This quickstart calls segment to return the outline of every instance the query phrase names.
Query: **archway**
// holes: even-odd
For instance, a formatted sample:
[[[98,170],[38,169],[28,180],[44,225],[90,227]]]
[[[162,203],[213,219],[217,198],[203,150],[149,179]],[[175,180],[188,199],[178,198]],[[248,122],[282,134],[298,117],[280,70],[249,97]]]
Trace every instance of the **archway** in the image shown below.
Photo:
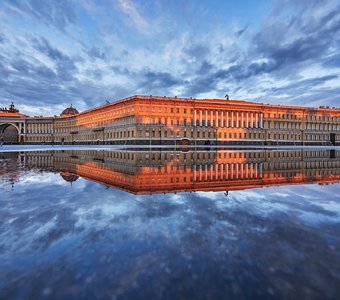
[[[8,144],[14,144],[19,143],[19,133],[18,129],[15,125],[11,124],[1,124],[0,127],[0,139],[3,139],[4,142]]]

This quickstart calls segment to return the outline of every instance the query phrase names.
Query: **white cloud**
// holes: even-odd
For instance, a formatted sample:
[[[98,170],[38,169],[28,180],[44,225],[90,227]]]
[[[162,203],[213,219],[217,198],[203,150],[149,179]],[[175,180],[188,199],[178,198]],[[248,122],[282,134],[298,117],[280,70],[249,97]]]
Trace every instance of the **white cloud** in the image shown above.
[[[143,17],[135,5],[129,0],[118,0],[118,4],[120,9],[124,14],[128,16],[128,23],[133,23],[137,29],[138,30],[142,33],[146,34],[150,33],[150,25],[147,20]]]

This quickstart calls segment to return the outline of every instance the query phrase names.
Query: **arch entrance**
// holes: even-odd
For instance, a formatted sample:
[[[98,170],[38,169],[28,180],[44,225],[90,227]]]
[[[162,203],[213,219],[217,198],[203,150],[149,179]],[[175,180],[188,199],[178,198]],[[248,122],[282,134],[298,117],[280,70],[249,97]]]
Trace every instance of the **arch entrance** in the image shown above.
[[[10,144],[14,144],[19,143],[19,133],[18,129],[15,125],[8,123],[4,124],[1,124],[0,127],[0,139],[3,139],[4,142]]]

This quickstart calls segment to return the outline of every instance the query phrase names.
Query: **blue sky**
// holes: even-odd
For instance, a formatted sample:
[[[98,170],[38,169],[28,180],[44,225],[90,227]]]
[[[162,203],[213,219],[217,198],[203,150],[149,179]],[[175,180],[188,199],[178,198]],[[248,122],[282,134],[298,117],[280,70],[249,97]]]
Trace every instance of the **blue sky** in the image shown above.
[[[105,103],[106,98],[112,101],[137,94],[195,97],[222,97],[227,93],[234,99],[242,99],[268,103],[315,106],[326,105],[340,107],[340,5],[338,0],[323,0],[297,1],[293,0],[219,1],[180,0],[168,1],[101,0],[97,1],[83,0],[0,0],[0,106],[6,105],[13,100],[22,112],[32,115],[49,115],[58,114],[71,103],[81,111]]]

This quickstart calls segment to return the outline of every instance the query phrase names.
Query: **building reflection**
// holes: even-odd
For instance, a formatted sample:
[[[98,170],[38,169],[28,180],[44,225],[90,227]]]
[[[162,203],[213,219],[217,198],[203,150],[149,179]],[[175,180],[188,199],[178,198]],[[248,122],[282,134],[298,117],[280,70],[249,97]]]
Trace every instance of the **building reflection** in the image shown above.
[[[71,183],[75,181],[80,177],[135,194],[173,193],[178,192],[213,191],[226,191],[241,190],[271,186],[308,184],[312,183],[327,184],[340,182],[340,151],[332,150],[266,150],[262,149],[254,150],[221,150],[207,151],[206,149],[183,151],[169,149],[149,150],[143,149],[137,150],[128,150],[101,151],[93,150],[56,151],[42,152],[25,152],[13,154],[2,154],[0,158],[14,161],[21,166],[14,174],[13,165],[10,171],[3,167],[0,175],[3,180],[14,182],[20,179],[20,170],[30,170],[34,169],[59,173],[67,181]]]

